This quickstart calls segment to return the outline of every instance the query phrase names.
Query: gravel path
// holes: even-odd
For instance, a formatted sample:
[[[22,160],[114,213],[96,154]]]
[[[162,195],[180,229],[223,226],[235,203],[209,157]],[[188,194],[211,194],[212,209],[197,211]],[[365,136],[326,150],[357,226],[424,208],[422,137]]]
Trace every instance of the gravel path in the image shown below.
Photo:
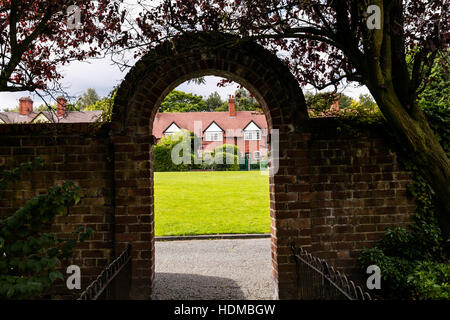
[[[268,300],[274,298],[274,292],[270,259],[271,255],[270,248],[270,239],[248,239],[244,240],[201,240],[156,242],[156,276],[155,289],[152,298],[156,300],[170,300],[174,299],[199,300],[215,299],[219,300],[240,299]]]

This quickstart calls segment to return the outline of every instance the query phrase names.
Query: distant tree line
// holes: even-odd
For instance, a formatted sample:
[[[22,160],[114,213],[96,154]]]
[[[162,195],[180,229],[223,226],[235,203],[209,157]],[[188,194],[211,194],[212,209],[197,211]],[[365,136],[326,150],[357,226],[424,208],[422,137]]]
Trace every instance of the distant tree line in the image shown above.
[[[160,112],[220,112],[228,111],[228,100],[223,100],[217,91],[212,92],[206,99],[202,96],[177,90],[173,90],[165,98],[161,104],[160,108]],[[308,108],[317,113],[323,112],[327,110],[337,101],[339,101],[339,109],[345,109],[355,107],[362,107],[369,110],[374,110],[378,108],[372,97],[367,94],[360,95],[359,102],[344,94],[337,94],[333,92],[324,92],[314,93],[306,92],[305,97]],[[111,110],[117,90],[115,87],[108,96],[101,98],[94,88],[89,88],[79,96],[75,103],[68,103],[66,108],[70,111],[78,111],[101,110],[109,114]],[[255,111],[263,113],[262,107],[251,93],[244,88],[239,88],[234,93],[235,99],[236,111]],[[40,111],[56,110],[56,104],[48,105],[42,104],[33,110]],[[4,109],[4,111],[19,112],[19,107],[8,109]]]
[[[346,109],[357,108],[362,108],[374,112],[378,110],[378,106],[372,97],[368,94],[362,94],[359,96],[359,100],[355,100],[348,96],[342,93],[328,92],[323,92],[315,93],[305,92],[305,98],[308,109],[316,113],[324,112],[330,109],[331,106],[337,102],[338,102],[340,110]]]

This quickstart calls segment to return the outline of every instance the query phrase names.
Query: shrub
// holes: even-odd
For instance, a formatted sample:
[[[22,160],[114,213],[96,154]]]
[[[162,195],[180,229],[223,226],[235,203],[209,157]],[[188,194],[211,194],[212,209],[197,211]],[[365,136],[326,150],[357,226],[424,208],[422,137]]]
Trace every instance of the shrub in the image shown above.
[[[224,144],[220,146],[219,146],[214,149],[214,153],[230,153],[239,157],[240,155],[240,150],[238,147],[238,146],[231,144]]]
[[[239,171],[240,167],[239,166],[239,158],[235,155],[230,153],[218,152],[219,153],[214,153],[214,157],[216,161],[214,164],[214,169],[220,171]],[[218,161],[223,162],[221,163],[217,163]]]
[[[442,239],[442,235],[436,217],[436,208],[433,190],[423,177],[417,167],[408,157],[408,150],[403,149],[402,144],[399,142],[394,146],[398,153],[399,160],[405,168],[413,173],[414,183],[408,186],[408,191],[415,198],[417,207],[414,223],[406,230],[402,228],[390,228],[381,240],[377,242],[375,248],[365,249],[361,252],[360,260],[364,270],[368,265],[375,264],[381,268],[384,282],[381,292],[384,298],[425,299],[449,299],[449,262],[444,251],[444,244],[446,240]],[[421,100],[421,105],[445,151],[449,155],[450,137],[449,131],[450,119],[450,114],[447,107],[436,103],[429,103]]]
[[[56,215],[69,214],[69,208],[76,204],[80,201],[79,188],[68,180],[61,185],[52,186],[46,195],[40,195],[28,201],[25,205],[10,216],[0,219],[0,299],[28,299],[41,297],[50,291],[51,285],[58,279],[63,279],[63,275],[57,269],[63,259],[73,257],[75,247],[78,243],[77,239],[81,242],[92,234],[92,230],[80,228],[74,232],[74,237],[70,239],[63,239],[50,232],[43,232],[43,228],[48,228]],[[19,167],[9,171],[5,171],[0,182],[0,192],[6,188],[9,183],[19,180],[22,174],[43,165],[42,160],[38,159],[33,162],[24,164]]]
[[[191,170],[194,166],[194,162],[193,143],[195,138],[193,134],[188,131],[182,131],[179,133],[175,134],[162,138],[158,144],[153,147],[154,167],[154,171],[186,171]],[[185,155],[188,157],[188,163],[183,162],[179,164],[175,164],[172,160],[172,152],[175,147],[182,149],[179,154],[180,157],[184,157],[183,150],[189,150],[189,154]]]
[[[429,299],[450,300],[450,286],[449,282],[450,276],[450,263],[438,263],[430,261],[425,261],[418,264],[414,269],[412,273],[408,276],[407,281],[415,290],[413,294],[414,298],[424,300]]]

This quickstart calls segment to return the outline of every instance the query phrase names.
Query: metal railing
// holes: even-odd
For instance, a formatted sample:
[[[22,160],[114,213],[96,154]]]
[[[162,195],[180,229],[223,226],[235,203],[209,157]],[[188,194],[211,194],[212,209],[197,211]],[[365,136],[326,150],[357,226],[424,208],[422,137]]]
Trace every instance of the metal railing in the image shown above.
[[[301,248],[297,250],[296,246],[293,242],[291,246],[296,265],[298,298],[308,300],[372,300],[370,293],[364,292],[360,286],[356,286],[353,281],[349,281],[346,276],[328,265],[325,260],[315,257]]]
[[[107,267],[99,275],[83,292],[77,300],[124,300],[129,298],[131,287],[131,246],[129,243],[126,249]]]

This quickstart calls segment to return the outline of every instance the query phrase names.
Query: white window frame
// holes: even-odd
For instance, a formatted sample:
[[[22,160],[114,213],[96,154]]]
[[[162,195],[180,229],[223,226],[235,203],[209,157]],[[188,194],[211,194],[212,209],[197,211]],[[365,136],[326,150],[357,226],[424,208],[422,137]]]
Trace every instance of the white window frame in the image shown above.
[[[244,140],[249,141],[256,141],[261,140],[261,130],[252,130],[250,131],[244,131]]]
[[[223,133],[219,131],[213,131],[209,132],[205,132],[205,141],[223,141]]]
[[[261,157],[261,152],[259,151],[254,151],[254,158],[259,160]]]

